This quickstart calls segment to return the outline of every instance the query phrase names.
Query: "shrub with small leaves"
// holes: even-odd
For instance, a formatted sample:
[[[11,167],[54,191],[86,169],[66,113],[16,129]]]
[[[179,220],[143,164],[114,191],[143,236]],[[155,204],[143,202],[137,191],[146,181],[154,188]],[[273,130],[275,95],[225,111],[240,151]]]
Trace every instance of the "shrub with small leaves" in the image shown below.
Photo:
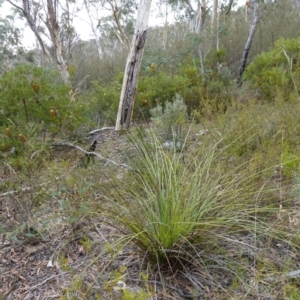
[[[186,135],[187,131],[187,124],[188,118],[187,111],[187,107],[179,94],[177,94],[172,102],[166,102],[164,108],[160,105],[150,110],[150,115],[151,113],[153,123],[157,130],[162,134],[165,139],[170,140],[182,141]]]
[[[11,69],[6,71],[0,79],[0,105],[1,109],[0,128],[0,132],[6,133],[0,139],[0,143],[8,144],[9,143],[16,147],[14,142],[18,140],[23,142],[32,140],[38,134],[26,131],[28,126],[34,128],[40,133],[44,141],[46,137],[63,136],[68,136],[68,138],[77,138],[79,129],[85,124],[91,124],[91,120],[87,111],[90,110],[88,101],[71,101],[69,93],[71,88],[63,84],[56,69],[38,67],[27,64],[25,65],[19,65]],[[15,136],[18,132],[19,137]]]
[[[244,78],[250,82],[252,87],[257,88],[265,99],[272,100],[279,94],[284,97],[285,100],[288,100],[290,96],[296,93],[299,99],[299,89],[298,84],[300,77],[299,78],[300,56],[300,38],[286,39],[281,38],[275,43],[274,47],[271,51],[262,53],[254,58],[253,62],[248,66],[244,75]]]

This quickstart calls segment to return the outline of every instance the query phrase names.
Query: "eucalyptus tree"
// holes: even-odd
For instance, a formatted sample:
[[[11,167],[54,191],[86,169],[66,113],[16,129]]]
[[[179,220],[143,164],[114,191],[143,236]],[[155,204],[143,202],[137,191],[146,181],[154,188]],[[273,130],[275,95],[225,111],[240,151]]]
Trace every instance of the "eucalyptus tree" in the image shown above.
[[[35,1],[29,0],[7,0],[26,20],[30,28],[33,32],[45,56],[49,59],[53,58],[60,72],[63,82],[67,85],[71,87],[70,77],[68,71],[68,60],[70,56],[72,40],[74,39],[74,32],[70,15],[69,0],[64,1],[56,0],[48,0],[44,1],[40,0]],[[51,56],[47,43],[49,40],[52,45],[54,50]],[[63,44],[63,34],[66,42],[67,43]],[[64,51],[64,44],[66,47],[67,51]]]
[[[22,35],[21,29],[17,27],[14,26],[15,16],[9,15],[5,17],[4,18],[0,17],[0,61],[2,61],[7,58],[10,59],[16,56],[22,49],[21,41]]]
[[[86,21],[90,27],[98,49],[98,55],[101,60],[105,53],[111,55],[116,48],[120,45],[120,48],[128,50],[130,45],[129,39],[129,35],[133,34],[134,28],[133,26],[134,22],[134,18],[137,8],[136,0],[83,0],[84,7],[88,16],[88,21]]]
[[[218,49],[219,48],[218,35],[218,0],[213,0],[212,14],[211,21],[211,33],[213,40],[215,40],[216,49]]]
[[[183,13],[184,17],[184,20],[188,23],[189,27],[189,31],[194,33],[198,33],[203,29],[204,25],[207,15],[208,9],[208,5],[207,0],[201,0],[197,1],[189,0],[179,0],[181,1],[177,1],[178,10],[179,14]],[[173,4],[174,2],[173,0],[169,0],[169,3]]]
[[[93,20],[92,15],[92,13],[89,5],[87,0],[83,0],[84,6],[86,10],[89,20],[89,24],[91,29],[94,36],[97,47],[98,54],[100,61],[103,57],[103,50],[100,41],[101,37],[101,33],[97,30],[98,26],[96,27]]]

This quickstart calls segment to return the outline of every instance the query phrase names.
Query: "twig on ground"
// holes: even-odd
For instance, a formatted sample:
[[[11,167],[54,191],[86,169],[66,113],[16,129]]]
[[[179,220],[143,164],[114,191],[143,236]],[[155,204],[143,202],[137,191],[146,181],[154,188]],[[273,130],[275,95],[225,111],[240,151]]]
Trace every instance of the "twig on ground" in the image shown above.
[[[37,187],[41,187],[52,182],[52,180],[50,180],[48,181],[43,183],[36,186],[30,187],[24,187],[18,190],[14,190],[6,192],[0,194],[0,198],[3,197],[11,195],[18,193],[23,193],[28,192]],[[61,179],[61,176],[57,177],[56,176],[55,180]]]
[[[88,133],[86,134],[89,136],[94,135],[101,132],[106,131],[114,130],[114,127],[102,127],[104,128],[96,129],[95,129],[91,131]]]
[[[6,192],[0,194],[0,197],[4,197],[10,195],[20,192],[23,192],[21,193],[29,191],[34,188],[30,187],[24,187],[26,188],[22,188],[19,190],[14,190]]]
[[[65,142],[59,142],[51,144],[51,147],[58,147],[63,146],[77,149],[85,154],[90,156],[94,156],[100,159],[101,160],[105,161],[114,165],[124,167],[130,169],[130,167],[124,163],[122,163],[120,164],[110,159],[104,157],[98,153],[84,150],[84,149],[78,146],[71,143]]]
[[[299,278],[300,276],[300,269],[298,270],[292,271],[277,275],[268,277],[264,280],[271,282],[276,280],[280,278],[292,279]]]
[[[69,274],[66,272],[65,272],[51,276],[43,281],[31,287],[30,286],[30,290],[32,290],[36,288],[41,285],[42,285],[52,279],[58,277],[62,275]]]

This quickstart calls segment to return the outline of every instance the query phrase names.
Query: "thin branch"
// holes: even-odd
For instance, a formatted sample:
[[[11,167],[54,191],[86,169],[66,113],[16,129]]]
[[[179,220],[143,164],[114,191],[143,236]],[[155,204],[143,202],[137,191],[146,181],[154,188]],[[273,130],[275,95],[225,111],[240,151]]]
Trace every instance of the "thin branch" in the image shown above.
[[[42,285],[50,280],[51,280],[62,275],[68,274],[66,273],[68,272],[65,272],[51,276],[43,281],[31,287],[30,286],[30,290],[34,290],[35,289],[39,286]]]
[[[92,30],[95,40],[97,47],[98,55],[100,60],[104,59],[103,58],[103,52],[100,41],[101,35],[102,34],[98,35],[95,27],[93,21],[90,9],[88,5],[87,0],[83,0],[85,1],[83,2],[90,21],[88,24],[89,24]]]
[[[271,282],[279,279],[280,278],[284,278],[288,279],[293,278],[293,279],[298,278],[300,277],[300,270],[294,270],[296,271],[287,272],[279,275],[267,277],[265,280]]]
[[[22,11],[23,14],[25,14],[24,9],[19,6],[11,1],[9,0],[7,0],[11,5],[18,9]]]
[[[46,58],[50,59],[52,57],[51,56],[44,43],[42,39],[39,31],[37,27],[35,22],[36,20],[32,15],[30,11],[29,3],[28,1],[30,0],[23,1],[23,7],[20,6],[10,0],[7,1],[14,7],[20,10],[27,21],[28,24],[38,41]]]
[[[91,131],[87,134],[88,136],[96,134],[100,132],[105,131],[114,130],[114,127],[104,127],[100,129],[96,129]]]
[[[114,165],[124,167],[129,169],[131,168],[127,165],[123,163],[124,164],[120,164],[110,159],[104,157],[98,153],[84,150],[84,149],[78,146],[71,143],[65,142],[58,142],[52,144],[51,147],[58,147],[63,146],[77,149],[78,150],[89,156],[94,156],[100,159],[101,160],[105,161]]]
[[[26,188],[22,188],[19,190],[14,190],[6,192],[0,194],[0,197],[4,197],[10,195],[20,192],[23,192],[21,193],[29,191],[34,188],[30,187],[24,187]]]
[[[231,11],[234,0],[230,0],[230,1],[227,8],[226,14],[227,16],[230,12]]]
[[[14,190],[6,192],[0,194],[0,198],[3,197],[11,195],[18,193],[24,193],[30,191],[35,188],[37,187],[41,187],[47,184],[51,183],[51,180],[48,181],[43,183],[38,185],[39,186],[29,187],[25,187],[18,190]],[[61,176],[54,178],[57,180],[61,178]]]

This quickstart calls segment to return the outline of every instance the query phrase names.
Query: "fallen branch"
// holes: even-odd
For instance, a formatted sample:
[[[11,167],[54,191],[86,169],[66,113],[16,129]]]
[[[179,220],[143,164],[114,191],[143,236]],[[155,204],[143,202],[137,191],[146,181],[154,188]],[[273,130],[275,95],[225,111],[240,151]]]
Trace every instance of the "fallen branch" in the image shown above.
[[[114,130],[114,127],[104,127],[100,129],[97,129],[93,130],[88,133],[87,132],[87,136],[95,135],[96,134],[101,132],[106,131]]]
[[[90,156],[94,156],[103,161],[105,161],[108,163],[110,163],[116,166],[119,166],[131,169],[130,168],[129,166],[123,163],[120,164],[110,159],[104,157],[98,153],[84,150],[84,149],[78,146],[71,143],[65,142],[59,142],[51,144],[51,147],[60,147],[62,146],[67,147],[74,148],[82,152],[86,155]]]
[[[105,161],[112,164],[116,166],[120,166],[129,169],[131,169],[128,165],[124,163],[120,164],[110,159],[106,158],[105,158],[101,155],[95,152],[87,151],[80,147],[71,143],[63,142],[59,143],[59,142],[51,145],[51,147],[56,147],[63,146],[73,148],[75,148],[89,156],[94,156],[101,160]],[[14,190],[6,192],[0,194],[0,198],[18,193],[24,193],[29,192],[34,189],[38,187],[41,187],[50,183],[51,183],[52,179],[48,181],[43,183],[36,186],[30,187],[24,187],[17,190]],[[54,178],[57,180],[61,178],[61,176]]]
[[[300,276],[300,270],[294,270],[296,271],[292,271],[278,275],[268,277],[264,280],[271,282],[280,279],[278,278],[292,279],[299,278]]]
[[[4,197],[10,195],[20,192],[23,192],[21,193],[29,191],[34,188],[30,187],[24,187],[26,188],[22,188],[19,190],[14,190],[3,193],[0,194],[0,197]]]
[[[57,277],[68,274],[67,272],[62,272],[62,273],[51,276],[43,281],[31,287],[30,286],[30,290],[33,290],[47,282]]]

